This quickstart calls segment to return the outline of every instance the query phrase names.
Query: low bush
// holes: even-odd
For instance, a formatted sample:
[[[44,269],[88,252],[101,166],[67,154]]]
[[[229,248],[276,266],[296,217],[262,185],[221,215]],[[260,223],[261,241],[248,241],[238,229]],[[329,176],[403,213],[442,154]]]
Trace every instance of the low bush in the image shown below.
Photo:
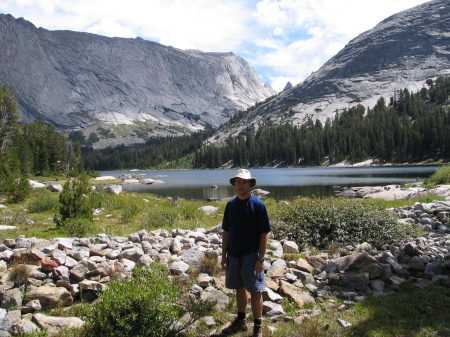
[[[436,172],[429,177],[424,180],[424,185],[428,187],[433,188],[440,184],[450,184],[450,165],[444,165],[436,170]]]
[[[138,216],[139,214],[143,212],[144,206],[143,202],[141,199],[135,198],[127,198],[129,199],[124,199],[124,201],[121,208],[122,212],[121,218],[120,218],[123,223],[130,223],[134,217]]]
[[[91,310],[82,336],[91,337],[103,336],[116,337],[128,336],[139,337],[159,337],[180,336],[185,329],[203,316],[210,315],[215,303],[191,298],[182,305],[178,301],[178,297],[181,291],[179,283],[169,281],[167,269],[162,268],[151,270],[141,267],[137,267],[133,270],[133,274],[129,279],[111,282],[107,291],[103,293]],[[188,312],[190,320],[181,323],[179,319]]]
[[[106,207],[112,203],[112,199],[115,195],[107,193],[104,189],[100,188],[95,188],[88,193],[88,202],[90,206],[92,209],[96,209],[104,207]]]
[[[91,221],[93,221],[92,208],[88,198],[88,195],[91,190],[87,176],[83,176],[73,181],[69,180],[64,184],[64,188],[59,197],[59,201],[60,205],[59,210],[60,218],[55,216],[55,221],[59,227],[64,227],[68,219],[78,219],[82,218]]]
[[[9,177],[5,182],[5,186],[6,196],[8,201],[14,203],[18,203],[24,201],[30,194],[30,187],[28,182],[26,178],[24,177],[16,179]]]
[[[43,191],[43,193],[39,194],[39,197],[32,200],[28,202],[27,209],[29,213],[37,213],[50,212],[58,210],[59,206],[58,196],[56,195],[52,195],[51,192],[47,191]]]
[[[358,200],[340,199],[331,197],[322,199],[303,198],[295,199],[288,205],[279,204],[271,213],[274,235],[277,240],[286,239],[294,241],[301,247],[311,246],[321,248],[326,248],[333,244],[343,245],[366,242],[373,244],[378,247],[403,240],[409,233],[409,228],[399,224],[397,218],[392,212]]]
[[[64,224],[61,228],[61,231],[66,235],[70,237],[87,237],[90,235],[94,235],[98,234],[98,229],[94,222],[88,219],[84,218],[71,218],[65,220]]]

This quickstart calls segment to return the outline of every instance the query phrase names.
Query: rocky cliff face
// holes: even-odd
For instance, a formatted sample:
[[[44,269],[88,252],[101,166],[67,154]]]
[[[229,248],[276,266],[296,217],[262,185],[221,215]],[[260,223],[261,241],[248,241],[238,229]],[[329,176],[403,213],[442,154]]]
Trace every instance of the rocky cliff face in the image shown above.
[[[406,89],[418,91],[425,85],[426,80],[450,73],[450,7],[447,0],[434,0],[389,17],[370,30],[355,38],[316,72],[310,75],[305,81],[290,89],[285,91],[246,116],[240,125],[232,125],[226,130],[221,130],[220,137],[215,136],[216,140],[237,133],[249,123],[255,123],[268,117],[279,123],[289,122],[295,124],[301,124],[310,117],[324,121],[329,117],[334,117],[335,112],[359,104],[372,108],[380,97],[390,98],[398,90]]]
[[[38,119],[54,124],[59,129],[75,129],[99,122],[118,124],[130,124],[142,121],[153,127],[193,130],[209,126],[216,127],[226,121],[237,110],[243,110],[277,93],[268,85],[262,85],[254,71],[247,62],[231,53],[206,53],[190,50],[185,51],[140,39],[109,38],[91,34],[67,31],[49,31],[35,26],[22,18],[16,19],[10,15],[0,15],[0,83],[5,83],[14,87],[23,123]]]

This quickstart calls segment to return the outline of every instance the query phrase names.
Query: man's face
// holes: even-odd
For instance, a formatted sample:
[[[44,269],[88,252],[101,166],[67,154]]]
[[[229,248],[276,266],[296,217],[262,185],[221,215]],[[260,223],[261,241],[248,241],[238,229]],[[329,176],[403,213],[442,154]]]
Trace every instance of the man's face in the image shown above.
[[[243,196],[250,194],[251,185],[251,181],[249,180],[244,179],[240,178],[236,178],[234,184],[237,194]]]

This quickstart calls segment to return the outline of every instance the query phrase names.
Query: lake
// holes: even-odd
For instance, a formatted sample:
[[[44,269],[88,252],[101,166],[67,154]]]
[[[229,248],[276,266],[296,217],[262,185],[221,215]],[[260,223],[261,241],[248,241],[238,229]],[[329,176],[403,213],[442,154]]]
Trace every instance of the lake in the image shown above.
[[[339,187],[376,186],[413,182],[428,177],[435,172],[438,166],[369,166],[365,167],[322,167],[300,168],[282,168],[250,169],[251,173],[257,180],[257,188],[271,192],[268,196],[277,200],[290,199],[296,196],[310,197],[315,196],[333,196]],[[129,174],[141,177],[164,181],[164,184],[135,184],[121,185],[124,191],[140,193],[149,193],[164,197],[178,197],[189,200],[205,200],[209,198],[228,198],[234,196],[234,188],[229,183],[229,179],[235,175],[237,169],[220,169],[216,170],[175,170],[121,171],[101,171],[101,176],[108,176],[121,177]],[[213,189],[213,184],[219,188]]]

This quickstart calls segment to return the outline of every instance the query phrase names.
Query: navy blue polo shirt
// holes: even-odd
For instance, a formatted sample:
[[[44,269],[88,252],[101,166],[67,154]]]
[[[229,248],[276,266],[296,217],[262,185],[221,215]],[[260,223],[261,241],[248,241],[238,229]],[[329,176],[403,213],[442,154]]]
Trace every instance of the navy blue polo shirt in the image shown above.
[[[228,254],[237,257],[259,250],[260,240],[260,235],[269,232],[273,230],[270,224],[266,207],[263,201],[253,195],[247,199],[243,200],[236,197],[228,201],[225,210],[222,225],[222,230],[229,232],[229,244],[227,250]]]

